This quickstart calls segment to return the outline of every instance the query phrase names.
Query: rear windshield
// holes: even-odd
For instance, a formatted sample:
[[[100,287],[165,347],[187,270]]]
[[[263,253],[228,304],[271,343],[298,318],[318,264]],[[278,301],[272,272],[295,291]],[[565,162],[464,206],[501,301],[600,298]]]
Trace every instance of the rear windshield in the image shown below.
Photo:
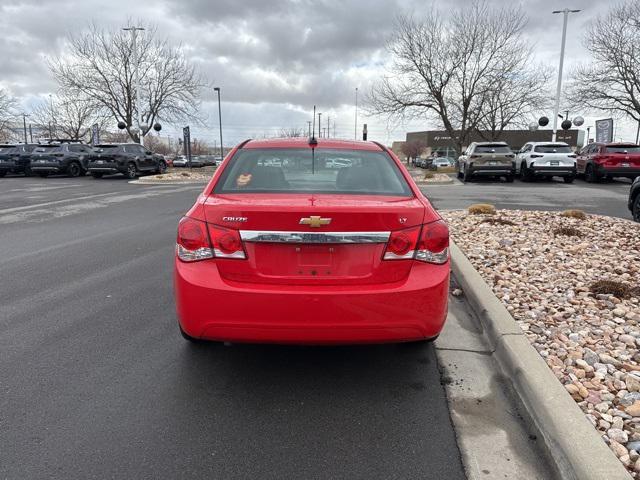
[[[14,147],[12,146],[0,146],[0,153],[9,153]]]
[[[240,193],[273,192],[363,194],[404,196],[412,196],[411,190],[395,163],[385,152],[369,151],[316,149],[314,155],[309,147],[302,149],[248,149],[238,151],[224,170],[215,188],[215,193]]]
[[[551,144],[549,145],[541,145],[535,146],[534,151],[542,153],[572,153],[571,147],[564,145],[555,145]]]
[[[630,145],[628,146],[607,146],[606,148],[606,152],[609,153],[639,153],[640,151],[640,146]]]
[[[511,153],[511,149],[506,145],[502,145],[498,144],[499,145],[477,145],[474,152],[477,153]]]
[[[39,146],[34,149],[33,152],[36,153],[50,153],[63,150],[61,149],[63,148],[59,145],[42,145],[44,146]]]

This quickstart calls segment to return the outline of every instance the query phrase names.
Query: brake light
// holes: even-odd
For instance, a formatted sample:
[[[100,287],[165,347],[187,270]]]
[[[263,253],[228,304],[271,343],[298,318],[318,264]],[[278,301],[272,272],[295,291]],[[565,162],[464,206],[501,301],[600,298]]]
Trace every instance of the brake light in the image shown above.
[[[224,258],[245,259],[246,257],[241,238],[238,231],[236,230],[229,229],[210,224],[208,229],[213,245],[214,256],[217,258]]]
[[[544,156],[545,155],[537,154],[532,154],[531,153],[530,158],[540,158]]]
[[[391,260],[410,259],[414,258],[416,246],[417,244],[420,232],[420,226],[392,232],[389,238],[385,252],[384,257],[385,260]]]
[[[181,261],[190,262],[213,258],[213,252],[206,225],[204,222],[186,217],[184,217],[179,221],[176,245],[176,252]]]
[[[389,239],[383,259],[388,260],[414,259],[422,262],[438,264],[445,264],[449,257],[449,231],[445,222],[439,219],[438,221],[418,227],[392,232]]]
[[[429,263],[442,264],[446,263],[449,257],[449,232],[447,224],[442,220],[423,225],[415,257],[416,260]]]

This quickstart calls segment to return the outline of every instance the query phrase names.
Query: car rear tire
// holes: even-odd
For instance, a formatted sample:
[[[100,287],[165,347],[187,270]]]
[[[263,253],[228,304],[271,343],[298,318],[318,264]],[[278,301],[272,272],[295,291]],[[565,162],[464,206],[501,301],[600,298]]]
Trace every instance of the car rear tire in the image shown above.
[[[50,175],[49,174],[48,172],[42,172],[38,173],[38,176],[42,178],[46,178]]]
[[[640,194],[637,194],[632,206],[632,214],[634,221],[639,222],[640,222]]]
[[[463,172],[462,181],[466,183],[471,181],[471,176],[472,176],[469,171],[468,166],[465,165]]]
[[[563,179],[564,183],[569,184],[573,183],[575,179],[575,176],[571,175],[573,176],[567,176],[563,177]]]
[[[68,171],[67,169],[69,177],[76,177],[80,176],[81,170],[80,164],[76,162],[72,162],[69,164]]]
[[[513,183],[514,181],[514,176],[512,175],[509,175],[505,176],[505,181],[508,183]]]
[[[521,166],[521,180],[524,182],[530,182],[534,180],[535,178],[531,171],[524,162]]]
[[[1,172],[0,170],[0,178],[3,177],[5,177],[7,173],[7,171],[6,170],[2,170]]]
[[[158,167],[156,171],[157,174],[162,174],[166,173],[167,168],[167,164],[163,161],[160,161],[158,165]]]
[[[103,177],[103,172],[92,172],[91,175],[94,178],[98,179]]]
[[[24,173],[25,177],[29,177],[33,176],[33,173],[30,167],[25,167]]]
[[[456,166],[457,173],[457,177],[458,179],[462,179],[463,178],[463,174],[460,168],[460,166],[459,162]]]
[[[596,183],[600,180],[599,179],[592,165],[587,165],[585,172],[585,180],[589,183]]]
[[[127,164],[127,168],[125,173],[125,177],[129,179],[133,179],[137,178],[138,174],[136,165],[132,162],[131,162]]]

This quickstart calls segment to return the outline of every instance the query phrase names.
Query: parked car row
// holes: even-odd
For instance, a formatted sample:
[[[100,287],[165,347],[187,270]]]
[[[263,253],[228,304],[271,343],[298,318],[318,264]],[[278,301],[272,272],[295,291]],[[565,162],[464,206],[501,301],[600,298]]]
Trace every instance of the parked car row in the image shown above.
[[[26,176],[36,175],[46,177],[52,174],[63,174],[73,177],[83,176],[89,173],[95,178],[99,178],[106,174],[113,174],[120,173],[131,180],[144,173],[165,173],[167,164],[163,156],[153,153],[137,143],[115,144],[104,144],[92,146],[72,141],[53,141],[49,143],[36,144],[0,145],[0,177],[4,177],[7,173],[22,174]]]
[[[594,183],[604,179],[611,179],[615,177],[624,177],[634,179],[640,176],[640,146],[630,143],[592,143],[586,146],[578,153],[574,153],[568,144],[561,142],[528,142],[516,153],[504,142],[472,142],[456,163],[456,171],[459,178],[466,182],[475,177],[502,177],[510,183],[518,175],[522,181],[529,182],[539,178],[562,177],[565,183],[572,183],[576,176],[583,176],[587,182]]]

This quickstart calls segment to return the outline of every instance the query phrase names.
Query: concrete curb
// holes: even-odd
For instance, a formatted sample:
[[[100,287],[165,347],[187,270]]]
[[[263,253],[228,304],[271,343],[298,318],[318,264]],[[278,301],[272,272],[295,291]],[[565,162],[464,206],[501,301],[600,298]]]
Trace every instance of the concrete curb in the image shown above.
[[[452,273],[462,289],[470,305],[479,318],[485,335],[506,378],[510,379],[513,387],[532,425],[537,431],[544,447],[561,478],[574,480],[630,480],[631,476],[598,434],[577,405],[530,343],[514,319],[454,242],[451,243]]]
[[[148,185],[206,185],[210,180],[194,181],[145,181],[140,179],[138,180],[133,180],[128,182],[129,184]]]

